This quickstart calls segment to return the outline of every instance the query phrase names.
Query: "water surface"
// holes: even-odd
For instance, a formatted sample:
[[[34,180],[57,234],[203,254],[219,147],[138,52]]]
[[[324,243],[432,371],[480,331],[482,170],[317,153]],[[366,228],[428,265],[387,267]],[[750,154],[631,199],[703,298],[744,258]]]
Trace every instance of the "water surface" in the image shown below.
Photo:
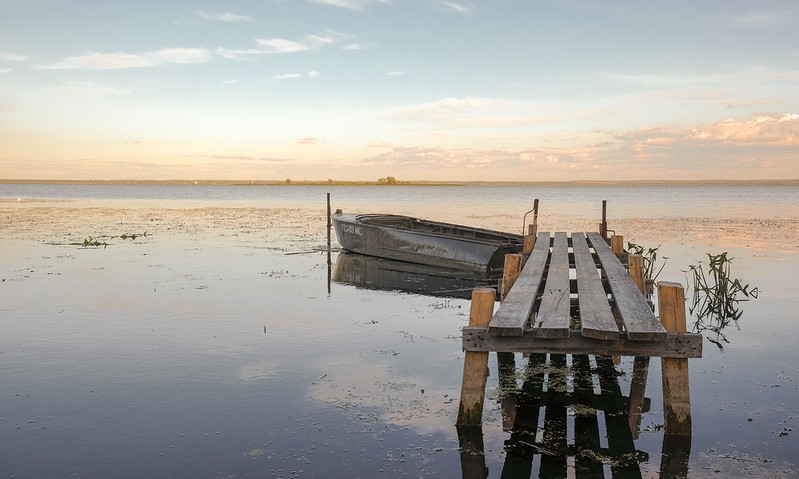
[[[8,477],[387,477],[460,476],[463,459],[454,425],[463,364],[459,329],[468,322],[468,300],[328,282],[325,217],[325,193],[332,193],[333,207],[353,211],[401,213],[517,232],[534,198],[541,198],[540,229],[576,231],[597,228],[602,200],[607,199],[610,227],[635,242],[657,247],[668,259],[660,278],[687,283],[683,270],[709,253],[731,251],[734,273],[763,289],[758,300],[744,304],[744,315],[722,351],[706,341],[704,358],[690,361],[694,434],[690,448],[689,477],[796,477],[799,465],[796,419],[799,412],[799,365],[795,346],[799,340],[796,261],[799,244],[799,188],[790,187],[236,187],[108,185],[5,185],[0,185],[0,381],[0,471]],[[634,446],[648,457],[633,469],[645,477],[658,477],[662,468],[663,440],[659,361],[653,358],[646,392],[652,402]],[[499,401],[488,399],[482,435],[489,477],[511,476],[506,439]],[[623,394],[629,386],[632,358],[625,358],[618,367]],[[498,398],[496,362],[492,355],[488,398]],[[530,465],[536,478],[549,459],[539,452]],[[108,245],[85,248],[80,244],[90,236]],[[573,439],[574,414],[567,411],[567,428]]]

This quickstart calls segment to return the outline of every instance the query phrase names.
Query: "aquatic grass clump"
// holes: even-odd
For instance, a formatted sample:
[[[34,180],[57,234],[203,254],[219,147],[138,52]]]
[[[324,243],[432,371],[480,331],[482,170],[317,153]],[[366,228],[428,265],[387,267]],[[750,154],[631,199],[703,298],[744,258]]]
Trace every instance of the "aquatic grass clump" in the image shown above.
[[[716,339],[706,338],[722,349],[722,342],[729,343],[722,331],[730,325],[734,323],[739,330],[738,321],[743,313],[739,305],[740,302],[758,298],[759,289],[748,284],[744,284],[740,279],[731,277],[731,263],[733,258],[728,257],[728,252],[716,255],[708,254],[707,273],[701,261],[690,266],[686,273],[691,275],[693,287],[692,305],[688,308],[692,315],[696,312],[697,319],[694,325],[694,332],[710,331],[716,334]]]
[[[627,245],[627,249],[630,254],[634,254],[641,255],[643,259],[644,269],[644,276],[647,280],[654,281],[664,269],[665,265],[669,258],[664,256],[661,257],[664,262],[657,267],[658,254],[661,244],[654,248],[648,248],[628,241]]]

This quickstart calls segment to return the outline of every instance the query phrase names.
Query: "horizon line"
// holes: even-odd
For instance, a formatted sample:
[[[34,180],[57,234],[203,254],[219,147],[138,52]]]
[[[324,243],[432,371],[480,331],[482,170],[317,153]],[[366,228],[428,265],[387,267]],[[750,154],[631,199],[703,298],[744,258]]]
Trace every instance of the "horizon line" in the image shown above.
[[[683,179],[637,180],[563,180],[529,181],[478,180],[464,181],[414,180],[395,180],[394,184],[371,180],[243,180],[179,179],[79,179],[20,179],[0,178],[0,184],[79,184],[180,185],[225,186],[318,186],[322,185],[335,186],[626,186],[642,186],[653,185],[676,186],[726,185],[779,186],[799,186],[799,178],[791,179],[697,179],[687,180]]]

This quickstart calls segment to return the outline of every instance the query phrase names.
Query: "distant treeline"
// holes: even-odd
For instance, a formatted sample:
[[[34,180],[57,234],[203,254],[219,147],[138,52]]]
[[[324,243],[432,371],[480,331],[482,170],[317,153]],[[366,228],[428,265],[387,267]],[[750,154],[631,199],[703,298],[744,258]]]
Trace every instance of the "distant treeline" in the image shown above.
[[[799,186],[799,179],[734,180],[641,180],[619,181],[501,181],[428,181],[422,180],[402,181],[390,176],[373,181],[317,180],[143,180],[120,179],[112,180],[63,180],[41,179],[0,179],[0,184],[106,184],[159,185],[249,186],[381,186]]]

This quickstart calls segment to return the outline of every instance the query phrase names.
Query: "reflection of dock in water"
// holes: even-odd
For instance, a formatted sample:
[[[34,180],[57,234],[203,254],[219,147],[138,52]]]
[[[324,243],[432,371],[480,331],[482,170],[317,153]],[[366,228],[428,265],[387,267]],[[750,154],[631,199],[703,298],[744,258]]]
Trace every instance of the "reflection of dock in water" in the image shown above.
[[[338,255],[332,276],[332,280],[337,283],[347,284],[362,288],[381,290],[399,291],[433,296],[469,299],[474,287],[496,287],[497,280],[475,273],[464,271],[405,262],[347,252],[343,252]]]
[[[649,462],[649,453],[635,449],[635,440],[639,437],[641,413],[648,412],[650,401],[643,396],[647,376],[633,374],[629,396],[624,396],[618,378],[619,374],[611,357],[533,353],[522,373],[522,384],[518,386],[514,364],[499,364],[500,384],[499,395],[504,429],[510,434],[504,443],[505,459],[499,478],[605,478],[642,478],[640,463]],[[463,478],[488,478],[489,472],[485,462],[482,427],[458,426]],[[665,435],[660,462],[660,478],[687,478],[691,436],[677,438]]]

